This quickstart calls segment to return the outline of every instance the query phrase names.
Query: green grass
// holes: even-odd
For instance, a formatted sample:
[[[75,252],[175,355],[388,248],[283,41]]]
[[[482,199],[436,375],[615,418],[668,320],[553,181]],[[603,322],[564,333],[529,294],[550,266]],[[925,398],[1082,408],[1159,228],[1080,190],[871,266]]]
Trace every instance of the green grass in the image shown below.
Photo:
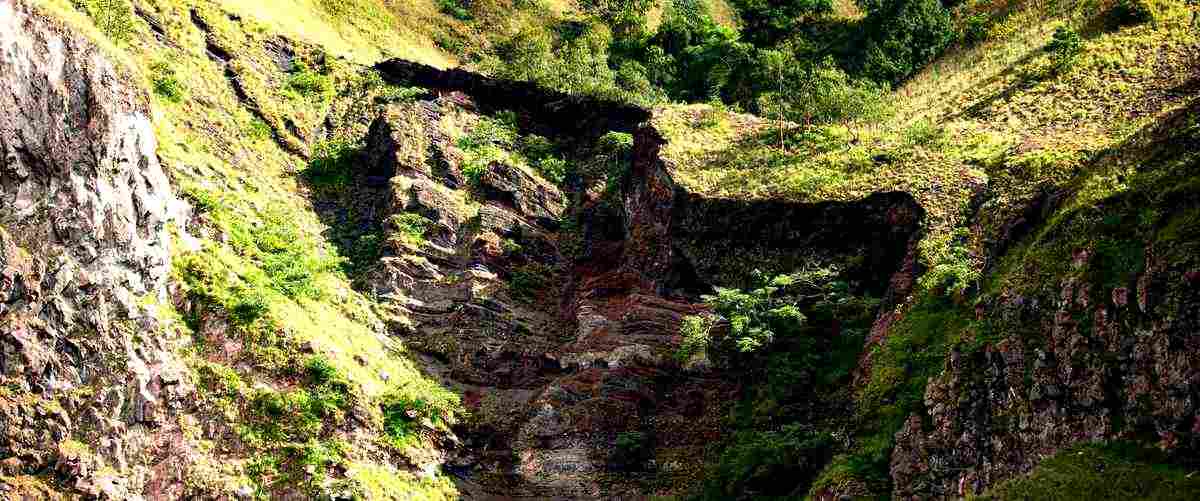
[[[1200,498],[1200,476],[1188,468],[1170,465],[1167,457],[1156,449],[1148,449],[1133,443],[1111,442],[1107,443],[1085,443],[1064,450],[1041,462],[1030,474],[1005,481],[978,498],[982,500],[1022,500],[1077,501],[1100,499],[1119,499],[1190,500]]]
[[[336,56],[374,54],[359,61],[372,62],[388,44],[399,53],[422,52],[407,35],[360,24],[395,21],[387,16],[358,19],[364,11],[290,1],[257,2],[189,0],[134,0],[130,5],[163,22],[165,45],[134,15],[129,30],[113,30],[86,4],[82,11],[64,2],[53,3],[51,12],[71,22],[96,22],[100,27],[82,30],[91,34],[157,98],[151,102],[161,161],[181,196],[197,212],[188,237],[178,230],[171,279],[184,297],[176,325],[192,343],[181,352],[192,369],[200,408],[195,418],[209,431],[187,428],[182,439],[198,452],[194,483],[216,496],[232,497],[240,485],[253,485],[260,500],[288,494],[317,497],[330,488],[376,499],[454,499],[458,494],[445,477],[419,478],[407,465],[431,455],[460,412],[455,395],[423,377],[398,340],[381,335],[387,322],[404,322],[352,288],[344,266],[348,257],[326,239],[327,230],[311,207],[311,192],[346,187],[354,146],[338,138],[362,136],[370,119],[362,104],[406,100],[412,93],[390,87]],[[433,402],[440,427],[415,429],[400,444],[387,433],[382,408],[398,394]],[[296,45],[296,71],[281,70],[265,46],[278,35],[329,43],[325,48]],[[235,94],[223,66],[196,49],[211,41],[234,55],[227,68],[245,91],[245,100]],[[329,144],[314,147],[327,118],[338,122]],[[190,19],[192,9],[212,30],[204,34]],[[360,0],[358,7],[400,8],[371,0]],[[363,33],[373,29],[384,45],[376,45]],[[430,48],[426,62],[446,62]],[[296,153],[314,151],[312,163]]]

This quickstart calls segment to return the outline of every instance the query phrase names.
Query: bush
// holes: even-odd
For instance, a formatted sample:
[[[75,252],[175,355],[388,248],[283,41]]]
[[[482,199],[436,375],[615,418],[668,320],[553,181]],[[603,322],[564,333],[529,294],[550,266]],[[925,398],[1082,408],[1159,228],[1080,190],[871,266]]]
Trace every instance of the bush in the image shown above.
[[[608,26],[613,30],[614,34],[620,37],[641,37],[645,31],[646,13],[651,10],[656,2],[652,0],[581,0],[581,4],[585,10],[597,16]]]
[[[441,12],[447,14],[456,19],[463,21],[468,21],[473,19],[471,12],[464,7],[459,0],[438,0],[439,7]]]
[[[962,39],[964,43],[971,46],[979,44],[985,41],[988,37],[992,23],[991,18],[985,13],[977,13],[967,17],[963,30]]]
[[[681,344],[675,355],[676,359],[681,363],[685,364],[697,357],[706,355],[711,339],[711,332],[716,323],[717,317],[709,314],[691,315],[684,318],[680,326]]]
[[[1154,13],[1145,0],[1116,0],[1109,13],[1109,17],[1113,23],[1120,26],[1141,24],[1154,21]]]
[[[529,159],[535,161],[552,156],[556,149],[554,143],[545,137],[537,134],[531,134],[521,138],[520,143],[521,152]]]
[[[556,157],[547,157],[534,162],[534,166],[544,178],[556,184],[562,184],[566,178],[568,167],[568,163],[564,159]]]
[[[970,234],[966,228],[959,228],[943,237],[931,237],[922,243],[922,256],[930,268],[918,281],[919,286],[926,290],[940,289],[953,294],[963,294],[971,287],[977,284],[980,274],[978,267],[971,255],[969,242]]]
[[[738,12],[745,26],[743,30],[754,44],[760,46],[770,46],[795,32],[798,26],[808,20],[833,12],[833,0],[733,0],[732,4]]]
[[[331,190],[342,189],[350,183],[353,165],[358,156],[359,146],[344,140],[331,140],[318,143],[312,147],[312,155],[304,174],[311,184],[320,189]]]
[[[133,9],[128,0],[73,0],[74,5],[90,16],[99,30],[116,43],[126,43],[131,42],[134,30]]]
[[[954,28],[949,13],[938,0],[870,0],[861,2],[869,14],[863,23],[868,39],[862,66],[864,75],[882,82],[899,83],[913,74],[935,59],[954,40]]]
[[[545,289],[549,280],[550,270],[544,265],[534,263],[519,267],[510,274],[509,281],[509,289],[516,298],[531,299],[536,297],[538,292]]]
[[[805,63],[796,59],[792,54],[780,51],[762,51],[763,80],[777,81],[783,88],[782,93],[778,91],[765,92],[758,99],[759,111],[769,116],[782,114],[786,119],[808,125],[823,125],[854,120],[868,120],[882,118],[890,112],[886,103],[887,89],[886,85],[864,80],[854,80],[835,64],[831,57],[817,64]]]
[[[410,383],[405,386],[391,391],[383,397],[382,409],[384,418],[384,429],[395,446],[402,447],[424,427],[439,430],[447,430],[456,423],[459,415],[463,413],[461,402],[457,395],[435,384],[422,381],[417,383]]]
[[[433,225],[432,221],[417,213],[406,212],[392,216],[388,219],[388,223],[401,238],[408,243],[419,244],[425,242],[425,236],[429,229]]]
[[[789,424],[776,431],[745,430],[736,432],[728,441],[722,451],[717,465],[706,475],[703,499],[727,499],[744,498],[753,499],[789,495],[797,485],[806,485],[830,459],[834,444],[833,438],[829,434],[807,431],[799,424]]]
[[[312,98],[323,98],[333,94],[333,84],[332,80],[329,76],[310,68],[302,62],[297,62],[287,83],[287,88],[299,94],[300,96]]]
[[[274,133],[272,127],[265,121],[261,118],[255,117],[250,120],[248,125],[243,130],[244,134],[254,140],[259,141],[265,141],[271,139]]]
[[[1062,73],[1067,71],[1072,67],[1083,50],[1081,38],[1077,32],[1068,26],[1061,26],[1056,29],[1051,41],[1047,44],[1046,49],[1050,54],[1052,68],[1055,73]]]
[[[157,62],[150,66],[153,92],[168,101],[174,103],[179,103],[184,99],[185,89],[184,85],[178,80],[176,72],[170,64],[166,62]]]
[[[781,275],[752,290],[746,291],[718,287],[715,295],[703,295],[702,299],[712,310],[729,324],[729,333],[723,340],[717,352],[721,354],[733,353],[743,355],[759,351],[772,343],[778,335],[792,335],[806,323],[806,318],[798,309],[794,300],[776,294],[794,284],[795,280],[792,276]],[[688,317],[680,328],[685,341],[677,357],[690,357],[701,350],[714,348],[708,334],[713,322],[702,317]],[[709,346],[705,349],[699,345],[706,340]],[[756,280],[764,281],[762,277],[756,273]]]

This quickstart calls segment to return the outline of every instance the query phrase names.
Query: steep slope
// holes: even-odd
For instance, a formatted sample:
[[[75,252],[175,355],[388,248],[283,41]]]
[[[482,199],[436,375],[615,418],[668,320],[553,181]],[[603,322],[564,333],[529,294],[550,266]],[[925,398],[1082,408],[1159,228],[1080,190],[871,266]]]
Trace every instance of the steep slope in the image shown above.
[[[910,192],[929,213],[923,238],[892,287],[899,300],[876,320],[849,396],[853,408],[832,426],[854,430],[808,493],[819,498],[866,494],[916,498],[968,496],[1030,469],[1042,459],[1075,443],[1090,440],[1137,439],[1165,447],[1172,461],[1195,461],[1182,434],[1193,416],[1187,406],[1175,405],[1158,383],[1178,377],[1164,367],[1135,369],[1131,359],[1165,360],[1169,354],[1135,347],[1133,330],[1151,340],[1155,331],[1187,320],[1193,293],[1184,288],[1187,259],[1166,249],[1187,249],[1186,239],[1156,242],[1155,231],[1190,218],[1186,205],[1150,194],[1171,192],[1186,200],[1194,163],[1186,146],[1196,88],[1197,34],[1190,26],[1196,9],[1179,2],[1152,2],[1153,22],[1128,23],[1113,6],[1065,1],[1049,5],[1014,2],[995,15],[992,33],[982,45],[954,49],[897,90],[894,117],[879,124],[847,123],[781,134],[777,123],[705,106],[664,107],[653,120],[667,138],[666,159],[677,180],[698,193],[743,199],[850,200],[887,189]],[[1068,69],[1055,71],[1047,41],[1064,21],[1084,33],[1080,55]],[[1156,280],[1174,285],[1158,305],[1124,317],[1119,309]],[[1101,337],[1124,346],[1106,352]],[[1188,383],[1170,390],[1189,395]],[[1124,206],[1127,195],[1140,201]],[[1146,214],[1132,216],[1133,205]]]
[[[120,0],[0,2],[0,104],[21,112],[0,118],[0,339],[4,341],[0,482],[20,495],[110,498],[447,499],[700,497],[714,499],[885,497],[926,498],[1130,495],[1147,481],[1171,482],[1182,498],[1196,491],[1186,472],[1197,465],[1194,373],[1197,113],[1197,7],[1178,0],[1149,0],[1149,19],[1136,23],[1115,14],[1126,1],[964,2],[959,10],[987,14],[991,24],[981,44],[956,46],[889,95],[894,113],[881,120],[808,127],[740,114],[712,105],[659,105],[654,110],[441,67],[457,63],[492,71],[492,46],[531,26],[566,39],[592,5],[474,2]],[[1078,30],[1080,52],[1067,62],[1048,43],[1064,22]],[[742,337],[758,316],[790,323],[765,337]],[[1107,492],[1080,471],[1106,468],[1122,475]],[[726,309],[763,298],[778,308],[746,315]],[[852,4],[837,1],[835,22],[863,15]]]

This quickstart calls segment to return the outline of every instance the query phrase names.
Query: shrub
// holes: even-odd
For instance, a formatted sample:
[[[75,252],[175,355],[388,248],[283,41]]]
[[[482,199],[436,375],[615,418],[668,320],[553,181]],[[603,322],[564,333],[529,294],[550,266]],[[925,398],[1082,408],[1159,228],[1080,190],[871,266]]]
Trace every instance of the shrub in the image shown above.
[[[706,475],[703,499],[733,499],[743,495],[752,498],[788,495],[797,485],[806,485],[831,458],[834,442],[830,434],[810,432],[797,424],[789,424],[776,431],[741,430],[735,433],[722,451],[717,465]]]
[[[1046,49],[1051,55],[1052,70],[1056,73],[1064,73],[1072,67],[1083,50],[1081,36],[1073,29],[1066,26],[1061,26],[1056,29],[1051,41],[1047,44]]]
[[[707,352],[711,340],[710,335],[712,329],[716,323],[717,317],[709,314],[691,315],[684,318],[680,328],[680,332],[682,339],[681,345],[674,355],[680,363],[687,363],[698,356],[704,356]]]
[[[301,62],[297,62],[287,83],[287,88],[297,93],[302,96],[312,98],[323,98],[332,94],[333,90],[333,84],[332,80],[329,76],[317,71],[312,70],[308,66]]]
[[[550,270],[544,265],[536,263],[532,263],[520,267],[513,271],[509,278],[509,289],[515,297],[527,299],[531,299],[535,297],[539,291],[544,290],[549,280]]]
[[[460,0],[438,0],[438,4],[441,12],[447,14],[456,19],[463,21],[469,21],[473,19],[472,13],[463,6]]]
[[[271,208],[261,215],[261,223],[253,227],[238,225],[231,229],[233,245],[242,254],[257,260],[266,277],[265,285],[289,298],[319,298],[322,293],[315,282],[317,277],[338,267],[340,261],[330,253],[328,249],[306,238],[289,213],[280,208]]]
[[[1112,22],[1119,26],[1142,24],[1153,21],[1155,18],[1154,13],[1146,0],[1116,0],[1109,12],[1109,17]]]
[[[722,341],[721,354],[731,352],[744,355],[759,351],[773,342],[778,334],[789,335],[798,331],[806,322],[806,318],[798,309],[794,300],[775,295],[795,283],[795,277],[782,275],[766,282],[756,271],[756,281],[765,282],[763,286],[747,291],[717,287],[715,295],[704,295],[701,299],[729,324],[729,333]],[[707,338],[712,322],[704,318],[688,317],[680,328],[685,341],[677,356],[688,357],[702,349],[712,349],[712,340]],[[709,347],[704,348],[699,345],[707,339]]]
[[[882,82],[899,83],[913,74],[937,57],[954,39],[954,29],[949,12],[936,0],[859,0],[869,14],[862,24],[869,39],[862,64],[864,75]]]
[[[988,37],[992,23],[991,18],[985,13],[977,13],[967,17],[964,25],[962,37],[963,42],[968,45],[976,45],[985,41]]]
[[[971,256],[969,243],[970,233],[966,228],[959,228],[943,237],[931,237],[922,242],[921,252],[929,267],[928,272],[921,277],[918,282],[922,289],[929,290],[940,288],[952,294],[962,294],[978,282],[980,275],[978,267]]]
[[[744,31],[757,46],[771,46],[781,39],[794,33],[799,25],[808,20],[828,14],[833,10],[833,0],[733,0],[732,3],[745,25]]]
[[[535,134],[531,134],[521,138],[520,143],[522,153],[529,159],[536,161],[553,155],[556,148],[553,142],[543,136]]]
[[[458,139],[457,146],[464,151],[462,170],[464,175],[471,184],[478,185],[483,174],[491,163],[505,159],[508,155],[505,150],[512,148],[517,144],[518,134],[515,123],[515,116],[508,114],[502,114],[494,118],[483,118],[478,121],[470,133]]]
[[[90,16],[98,29],[116,43],[126,43],[131,42],[134,30],[133,9],[128,0],[73,0],[74,5]]]
[[[562,184],[566,178],[568,167],[568,163],[564,159],[557,157],[547,157],[533,163],[540,174],[546,179],[556,184]]]
[[[315,355],[310,357],[305,361],[304,368],[306,377],[310,380],[312,384],[319,386],[338,382],[339,378],[338,370],[329,361],[325,356]]]
[[[491,118],[487,117],[481,118],[467,135],[458,139],[457,145],[464,153],[462,173],[472,185],[478,185],[483,175],[491,163],[504,160],[509,156],[507,150],[516,147],[518,140],[518,134],[515,115],[511,113],[503,113]]]
[[[337,139],[318,143],[312,147],[312,156],[304,173],[307,179],[317,188],[327,190],[336,190],[344,188],[350,183],[353,164],[357,158],[359,151],[358,145],[342,140]]]
[[[384,419],[384,429],[394,445],[401,447],[423,427],[431,427],[435,429],[446,429],[455,424],[459,415],[463,413],[461,402],[457,395],[432,383],[410,383],[406,386],[392,390],[384,396],[382,408]]]
[[[425,242],[425,236],[433,222],[421,215],[416,213],[407,212],[395,215],[389,218],[388,222],[398,235],[406,242],[414,244],[419,244]]]
[[[762,51],[763,80],[775,81],[783,90],[766,92],[759,97],[759,109],[769,115],[774,111],[776,116],[781,113],[786,119],[808,125],[823,125],[854,120],[871,120],[885,117],[890,111],[886,102],[887,89],[885,85],[869,81],[853,79],[834,63],[833,58],[827,58],[816,64],[804,63],[796,59],[792,54],[778,51]]]
[[[656,2],[652,0],[581,0],[581,4],[586,10],[600,18],[607,26],[611,27],[615,34],[622,37],[639,37],[645,32],[646,13],[651,10]]]
[[[936,143],[941,140],[945,135],[945,130],[935,122],[927,119],[920,119],[915,122],[904,131],[904,137],[905,141],[911,144],[921,146],[928,146]]]
[[[272,127],[265,121],[262,118],[254,117],[244,129],[245,135],[257,141],[263,141],[271,139],[274,133]]]
[[[168,101],[174,103],[179,103],[184,99],[185,87],[178,79],[174,68],[168,63],[164,61],[155,63],[150,67],[153,92]]]
[[[596,147],[600,155],[606,158],[611,162],[623,162],[629,159],[633,146],[633,138],[631,134],[619,132],[611,131],[601,136],[597,141]]]

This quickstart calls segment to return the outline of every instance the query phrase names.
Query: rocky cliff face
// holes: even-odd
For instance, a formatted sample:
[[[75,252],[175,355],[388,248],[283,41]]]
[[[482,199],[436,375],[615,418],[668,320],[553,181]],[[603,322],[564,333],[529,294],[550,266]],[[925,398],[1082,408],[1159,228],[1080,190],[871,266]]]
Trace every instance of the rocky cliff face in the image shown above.
[[[897,499],[957,498],[980,493],[1003,480],[1028,472],[1045,459],[1079,442],[1123,439],[1157,447],[1175,461],[1193,465],[1200,446],[1200,382],[1195,353],[1200,316],[1200,275],[1194,250],[1197,242],[1196,154],[1199,108],[1194,101],[1171,118],[1142,132],[1126,149],[1140,166],[1123,174],[1128,188],[1098,199],[1076,187],[1033,200],[1022,218],[990,228],[981,222],[974,228],[994,242],[995,254],[980,301],[973,307],[975,345],[953,350],[942,373],[930,381],[924,396],[928,416],[913,416],[899,434],[891,468]],[[1097,158],[1098,178],[1115,160],[1113,154]]]
[[[904,194],[889,194],[854,203],[802,204],[760,204],[704,199],[677,187],[657,152],[663,141],[653,129],[636,123],[643,116],[624,107],[574,98],[561,108],[549,106],[556,96],[525,86],[456,73],[391,62],[378,66],[393,81],[437,88],[441,94],[386,108],[372,126],[358,183],[364,190],[370,177],[391,176],[381,220],[389,232],[388,251],[366,280],[370,291],[388,298],[413,323],[393,326],[444,384],[461,392],[474,418],[462,431],[464,445],[448,466],[460,475],[463,492],[478,496],[594,498],[635,497],[656,488],[679,493],[696,481],[706,445],[721,436],[721,418],[740,384],[702,367],[685,372],[674,358],[681,317],[704,310],[697,296],[717,285],[740,286],[755,266],[773,272],[791,271],[807,262],[847,264],[847,273],[881,291],[905,254],[923,214],[919,206]],[[491,113],[515,112],[522,130],[564,132],[561,126],[584,109],[598,118],[589,122],[633,133],[632,153],[623,162],[616,196],[602,188],[607,184],[581,173],[557,187],[520,162],[490,161],[480,173],[468,176],[464,151],[450,134],[475,127]],[[416,214],[430,222],[414,240],[395,224]],[[592,153],[576,133],[568,144],[583,158]],[[594,139],[604,130],[581,133]],[[521,92],[521,101],[503,98]]]
[[[752,478],[742,496],[769,493],[830,499],[890,490],[896,498],[956,498],[979,494],[1081,441],[1120,438],[1156,445],[1177,460],[1194,462],[1200,446],[1196,358],[1199,285],[1196,104],[1130,145],[1137,169],[1104,170],[1121,163],[1099,154],[1094,177],[1035,198],[1015,218],[978,211],[970,228],[990,264],[971,293],[912,298],[924,210],[908,193],[886,192],[851,201],[815,203],[715,199],[677,184],[648,110],[393,59],[374,68],[391,83],[424,88],[418,95],[339,92],[321,87],[355,81],[317,48],[239,35],[255,25],[210,6],[140,10],[161,50],[191,44],[222,90],[193,89],[211,103],[179,112],[230,107],[215,154],[238,169],[176,165],[193,178],[188,196],[208,206],[188,224],[214,245],[210,259],[193,259],[172,299],[194,328],[200,372],[178,362],[180,342],[163,311],[171,243],[169,224],[180,211],[156,154],[148,101],[136,76],[79,33],[20,2],[0,1],[0,110],[14,110],[0,118],[0,253],[0,472],[18,497],[41,498],[58,489],[108,499],[220,496],[399,495],[387,490],[437,482],[441,470],[455,476],[459,493],[468,498],[628,499],[691,493],[702,480],[708,448],[729,435],[732,404],[754,398],[752,382],[710,360],[676,360],[681,319],[707,310],[700,296],[720,287],[747,287],[753,272],[786,273],[810,267],[834,269],[849,291],[885,299],[868,340],[846,350],[859,366],[835,378],[833,393],[803,388],[775,401],[759,432],[798,423],[833,438],[785,469],[796,478]],[[252,191],[284,177],[237,177],[264,159],[320,157],[317,137],[350,128],[363,145],[340,200],[325,200],[316,184],[299,189],[322,215],[352,214],[353,237],[379,230],[382,256],[355,257],[362,299],[337,283],[310,296],[271,292],[293,261],[330,257],[303,239],[288,211],[257,213],[302,198],[292,193],[237,204],[223,192]],[[945,361],[937,350],[901,362],[937,365],[928,382],[911,366],[872,367],[881,348],[915,324],[954,342]],[[421,400],[433,392],[415,377],[398,377],[408,355],[472,411],[464,424]],[[843,331],[836,316],[808,330],[823,339],[811,346],[832,351]],[[576,166],[565,178],[527,151],[541,148]],[[282,151],[266,156],[236,134],[255,129]],[[884,479],[847,474],[864,460],[891,467]],[[294,338],[286,316],[303,316],[307,339]],[[921,392],[913,415],[901,391]],[[892,448],[893,429],[870,421],[904,422]],[[306,79],[317,79],[311,95],[296,94]],[[884,441],[853,428],[887,429]],[[790,378],[817,386],[817,373]],[[309,306],[338,311],[308,317]],[[297,56],[325,68],[314,74]],[[278,275],[261,273],[268,257]],[[253,238],[270,226],[269,243]],[[182,22],[155,24],[155,15]]]
[[[136,78],[85,37],[20,2],[0,2],[0,109],[7,110],[0,118],[0,367],[6,390],[0,398],[0,449],[5,450],[4,474],[15,477],[52,470],[81,493],[115,499],[138,499],[142,492],[160,490],[184,460],[174,416],[191,390],[173,351],[177,345],[155,316],[154,304],[164,299],[170,248],[167,224],[177,206],[158,160],[146,94],[126,83]]]

